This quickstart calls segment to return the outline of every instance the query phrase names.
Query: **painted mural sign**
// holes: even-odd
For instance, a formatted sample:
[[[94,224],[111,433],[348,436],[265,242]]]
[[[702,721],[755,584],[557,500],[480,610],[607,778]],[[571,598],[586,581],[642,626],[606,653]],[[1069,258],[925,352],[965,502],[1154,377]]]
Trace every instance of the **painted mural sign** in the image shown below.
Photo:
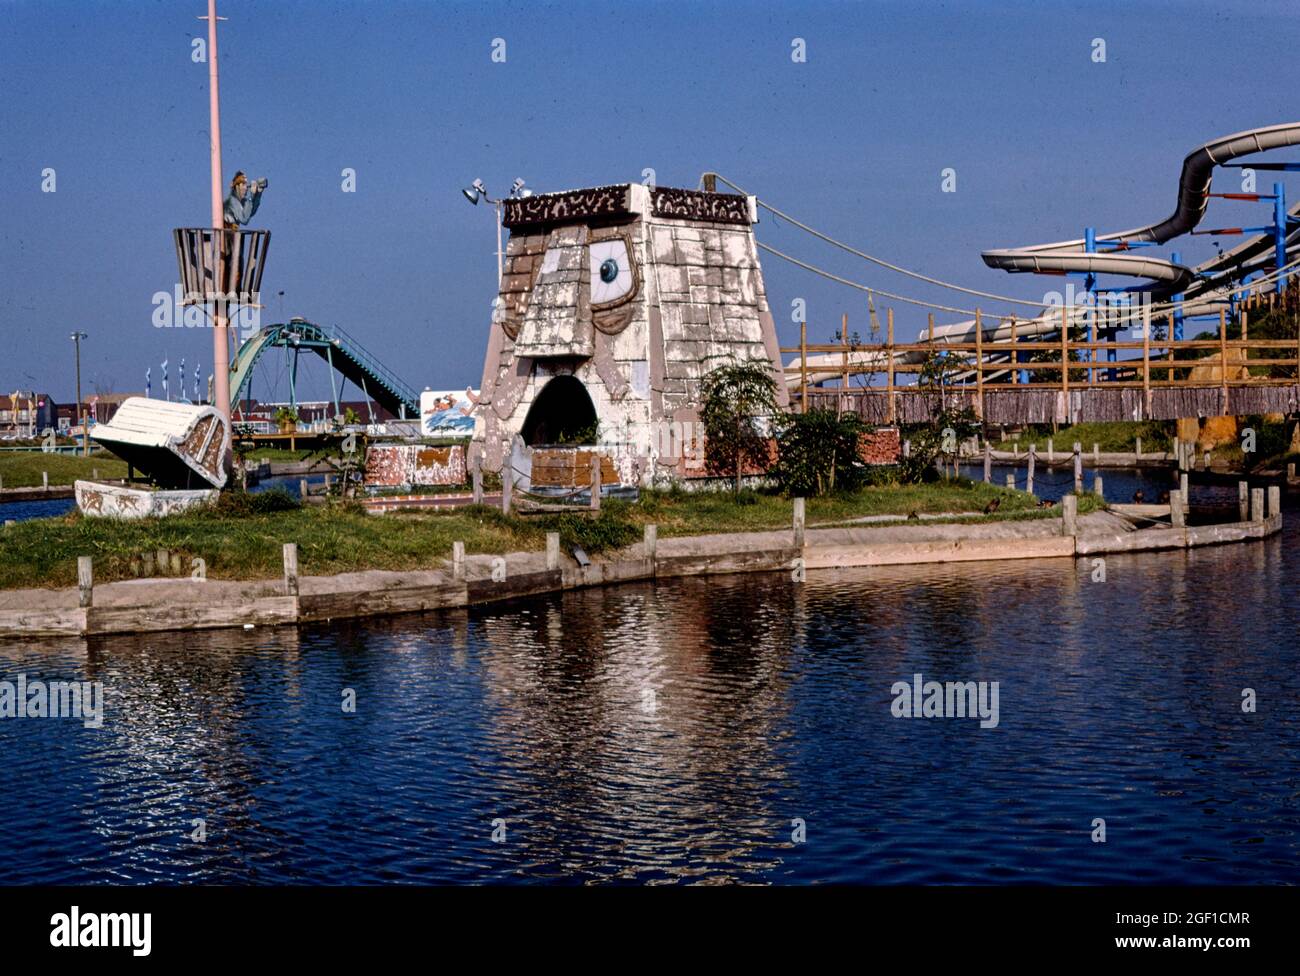
[[[470,437],[474,429],[473,411],[477,402],[478,392],[467,387],[464,391],[435,391],[426,389],[420,395],[421,434],[425,437]]]

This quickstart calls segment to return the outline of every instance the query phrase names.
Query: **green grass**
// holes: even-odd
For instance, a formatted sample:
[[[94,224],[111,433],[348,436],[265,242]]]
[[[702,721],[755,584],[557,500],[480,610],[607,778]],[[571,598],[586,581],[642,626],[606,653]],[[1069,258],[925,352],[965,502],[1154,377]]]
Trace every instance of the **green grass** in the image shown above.
[[[1027,450],[1030,444],[1036,444],[1040,453],[1045,452],[1047,440],[1051,437],[1056,453],[1070,453],[1074,442],[1079,442],[1085,454],[1091,452],[1096,443],[1102,452],[1133,452],[1137,437],[1141,438],[1144,453],[1171,449],[1174,432],[1174,423],[1153,421],[1131,422],[1087,422],[1061,428],[1053,434],[1048,425],[1039,425],[1030,428],[1018,436],[993,445],[997,449],[1010,451],[1017,442],[1022,450]]]
[[[93,556],[97,581],[134,578],[144,555],[162,549],[179,554],[184,575],[189,575],[193,559],[201,558],[211,579],[275,578],[281,574],[283,542],[297,542],[302,574],[320,575],[369,569],[397,570],[436,569],[449,557],[453,541],[463,541],[471,554],[544,549],[546,531],[559,531],[566,548],[577,543],[593,554],[639,542],[644,524],[655,523],[663,537],[790,528],[793,502],[776,495],[746,492],[737,503],[729,493],[644,492],[639,503],[605,502],[598,518],[576,513],[541,516],[503,516],[497,509],[481,506],[374,516],[353,505],[299,507],[280,492],[243,496],[226,493],[219,508],[157,519],[123,521],[84,517],[74,512],[62,517],[21,522],[0,532],[0,588],[66,586],[75,585],[77,556]],[[980,513],[994,497],[1001,501],[991,520],[1049,517],[1054,511],[1038,509],[1033,496],[962,479],[921,485],[872,487],[854,495],[807,500],[808,525],[830,524],[868,515],[958,512]],[[1096,501],[1084,496],[1079,511],[1091,511]]]
[[[50,485],[70,485],[77,479],[90,479],[97,468],[100,478],[126,478],[127,464],[114,455],[106,453],[94,454],[88,457],[34,451],[30,452],[0,452],[0,477],[5,488],[18,487],[32,487],[42,485],[42,472],[48,472]]]

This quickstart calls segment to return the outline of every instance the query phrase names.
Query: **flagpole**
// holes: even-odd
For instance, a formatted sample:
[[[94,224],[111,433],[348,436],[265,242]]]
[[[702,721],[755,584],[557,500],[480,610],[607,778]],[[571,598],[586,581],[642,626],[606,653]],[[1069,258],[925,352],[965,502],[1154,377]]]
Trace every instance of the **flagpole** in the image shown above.
[[[228,249],[221,245],[224,232],[219,92],[216,0],[208,0],[208,50],[210,110],[211,190],[211,216],[217,254],[228,254]],[[214,333],[213,342],[214,360],[213,364],[215,407],[229,422],[230,416],[228,333],[229,327],[225,302],[213,302],[213,317]]]

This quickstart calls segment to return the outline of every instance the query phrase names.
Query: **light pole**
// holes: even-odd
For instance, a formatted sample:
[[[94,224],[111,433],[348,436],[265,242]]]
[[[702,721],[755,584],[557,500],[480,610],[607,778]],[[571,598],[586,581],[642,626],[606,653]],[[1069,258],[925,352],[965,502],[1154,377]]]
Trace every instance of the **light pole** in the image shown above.
[[[89,456],[88,432],[85,415],[82,409],[82,401],[80,368],[79,345],[81,340],[87,338],[87,333],[80,331],[73,331],[70,336],[74,344],[76,371],[76,396],[77,400],[76,413],[82,429],[82,438],[83,456]]]
[[[470,186],[462,189],[462,193],[471,204],[477,205],[480,199],[484,199],[495,208],[496,217],[498,288],[500,289],[503,273],[502,212],[503,201],[489,197],[485,185],[481,179],[475,179]],[[533,195],[533,190],[526,188],[523,178],[517,178],[512,185],[510,197],[525,198]]]

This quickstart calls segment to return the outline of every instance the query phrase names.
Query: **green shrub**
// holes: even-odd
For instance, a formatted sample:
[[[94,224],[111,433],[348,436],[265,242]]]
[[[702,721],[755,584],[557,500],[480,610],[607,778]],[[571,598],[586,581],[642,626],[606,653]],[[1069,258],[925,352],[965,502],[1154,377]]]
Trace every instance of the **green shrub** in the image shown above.
[[[833,410],[819,409],[802,414],[792,414],[782,419],[777,437],[778,459],[772,473],[786,495],[798,497],[814,497],[837,491],[854,492],[864,483],[867,469],[859,457],[859,438],[868,428],[855,414],[836,415]]]
[[[621,549],[633,544],[642,538],[642,530],[630,516],[627,503],[616,500],[602,501],[602,507],[596,515],[574,512],[568,512],[545,516],[537,520],[536,524],[545,531],[559,533],[562,547],[568,549],[578,546],[589,554],[593,554]]]

